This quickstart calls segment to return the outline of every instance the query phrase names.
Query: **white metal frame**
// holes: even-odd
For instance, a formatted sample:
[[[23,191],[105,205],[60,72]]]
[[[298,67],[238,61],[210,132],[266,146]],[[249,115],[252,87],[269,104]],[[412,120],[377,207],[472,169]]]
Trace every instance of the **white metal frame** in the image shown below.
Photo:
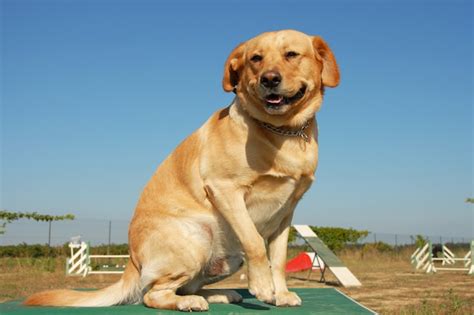
[[[456,257],[455,254],[444,245],[443,246],[443,257],[439,258],[433,257],[432,250],[432,244],[430,240],[422,247],[417,248],[411,256],[411,262],[416,270],[422,270],[428,273],[435,273],[439,270],[452,271],[468,271],[468,275],[474,275],[474,241],[471,241],[471,249],[462,257]],[[441,261],[441,267],[435,267],[434,262],[438,262]],[[456,262],[460,262],[464,265],[461,267],[455,267]],[[448,266],[450,267],[443,267]]]
[[[69,245],[71,252],[71,256],[67,259],[66,266],[66,274],[71,276],[76,275],[81,275],[84,277],[90,274],[120,274],[125,271],[119,270],[110,271],[104,270],[93,270],[90,264],[92,259],[102,259],[125,258],[129,258],[129,255],[89,255],[89,243],[83,242],[70,242]]]

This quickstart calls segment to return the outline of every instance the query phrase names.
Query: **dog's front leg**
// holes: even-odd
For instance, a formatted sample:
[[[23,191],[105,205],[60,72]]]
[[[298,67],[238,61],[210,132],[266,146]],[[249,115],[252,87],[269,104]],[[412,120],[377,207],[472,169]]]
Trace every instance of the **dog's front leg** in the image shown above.
[[[274,293],[274,287],[264,240],[258,232],[247,210],[244,200],[244,192],[237,187],[232,182],[220,181],[215,181],[204,185],[208,198],[214,207],[224,218],[233,230],[240,242],[247,259],[248,269],[248,281],[249,291],[256,296],[258,300],[271,304],[275,304]]]
[[[272,272],[275,288],[275,301],[277,306],[297,306],[301,305],[301,300],[296,293],[288,291],[286,280],[285,268],[287,257],[287,249],[288,239],[292,217],[290,214],[281,224],[279,229],[269,238],[269,250]]]
[[[286,276],[285,271],[287,255],[288,238],[294,211],[298,202],[309,188],[314,179],[313,175],[308,176],[303,176],[295,191],[292,202],[288,207],[288,214],[282,221],[278,229],[270,237],[268,241],[269,245],[269,253],[274,283],[275,285],[275,297],[277,306],[296,306],[301,305],[301,300],[296,293],[288,291],[286,283]]]

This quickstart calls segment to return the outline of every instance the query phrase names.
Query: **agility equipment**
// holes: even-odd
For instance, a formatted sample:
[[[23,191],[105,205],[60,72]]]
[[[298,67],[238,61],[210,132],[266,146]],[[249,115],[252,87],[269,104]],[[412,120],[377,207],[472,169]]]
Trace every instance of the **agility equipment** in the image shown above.
[[[474,241],[471,241],[470,249],[463,257],[456,257],[454,253],[445,245],[442,245],[442,257],[433,257],[433,246],[431,241],[429,241],[424,245],[417,248],[411,256],[411,263],[416,270],[420,270],[429,273],[435,273],[439,270],[452,271],[466,271],[470,275],[474,275]],[[441,262],[441,266],[435,266],[435,262]],[[461,265],[459,267],[458,261]]]
[[[311,269],[325,269],[324,262],[313,252],[303,252],[298,255],[289,261],[287,263],[285,270],[286,273],[292,272],[296,272],[303,271]]]
[[[360,282],[344,264],[323,242],[314,232],[308,225],[295,225],[293,226],[298,233],[306,243],[316,254],[324,263],[324,267],[325,268],[321,269],[322,275],[322,279],[324,279],[324,273],[327,267],[331,271],[340,283],[345,287],[357,287],[362,286]]]
[[[129,258],[129,255],[90,255],[89,249],[90,247],[89,243],[82,241],[82,242],[77,238],[72,238],[72,240],[69,244],[70,252],[70,256],[66,262],[66,275],[73,276],[81,275],[84,277],[90,274],[119,274],[124,273],[125,265],[121,264],[102,264],[100,270],[94,270],[91,265],[92,259],[105,259],[109,260],[114,259],[125,259]]]
[[[350,314],[355,315],[376,314],[375,312],[366,307],[334,288],[306,288],[302,289],[289,289],[299,295],[303,302],[300,307],[278,307],[260,302],[246,290],[242,289],[235,290],[243,296],[243,302],[238,304],[210,304],[208,314],[219,315],[235,314],[256,315],[266,314],[293,315],[323,314],[342,315]],[[106,307],[93,307],[89,308],[73,307],[43,307],[23,306],[19,300],[4,303],[0,303],[0,314],[5,315],[38,315],[42,314],[55,315],[80,315],[84,314],[93,315],[125,315],[129,314],[138,315],[164,315],[183,314],[175,311],[151,309],[142,304],[132,305],[125,305]]]
[[[320,282],[325,282],[325,265],[321,258],[318,257],[316,253],[312,252],[303,252],[298,255],[289,261],[287,263],[285,270],[287,273],[304,271],[307,270],[309,271],[307,275],[307,280],[310,279],[313,270],[320,270],[321,272]]]

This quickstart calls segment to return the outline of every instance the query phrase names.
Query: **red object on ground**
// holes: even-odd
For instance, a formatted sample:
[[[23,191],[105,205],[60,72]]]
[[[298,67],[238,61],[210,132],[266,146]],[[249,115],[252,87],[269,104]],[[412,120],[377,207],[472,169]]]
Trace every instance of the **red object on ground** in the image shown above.
[[[289,261],[287,263],[285,270],[287,272],[296,272],[306,270],[312,268],[312,261],[310,257],[304,251],[297,256]]]

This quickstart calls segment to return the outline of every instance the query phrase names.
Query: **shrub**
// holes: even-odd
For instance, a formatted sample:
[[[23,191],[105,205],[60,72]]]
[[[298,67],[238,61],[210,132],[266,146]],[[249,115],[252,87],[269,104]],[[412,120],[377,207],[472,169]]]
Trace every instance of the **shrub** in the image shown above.
[[[410,237],[414,243],[415,243],[416,247],[422,247],[428,242],[427,238],[426,238],[421,235],[416,235],[415,237],[411,236]]]
[[[33,244],[35,245],[29,245],[25,243],[22,243],[17,245],[0,246],[0,257],[12,257],[29,258],[52,257],[65,257],[69,255],[70,251],[68,243],[60,246],[51,247],[47,245]],[[128,244],[111,244],[109,248],[109,254],[114,255],[123,255],[128,254]],[[107,254],[108,245],[101,245],[97,246],[92,246],[90,250],[91,254]]]
[[[393,247],[390,245],[384,242],[379,241],[375,243],[370,243],[364,244],[363,249],[363,251],[370,251],[374,250],[380,252],[389,252],[393,250]]]
[[[109,247],[108,245],[104,245],[92,246],[90,250],[91,254],[102,255],[110,254],[111,255],[126,255],[129,253],[128,248],[128,244],[113,244]]]

